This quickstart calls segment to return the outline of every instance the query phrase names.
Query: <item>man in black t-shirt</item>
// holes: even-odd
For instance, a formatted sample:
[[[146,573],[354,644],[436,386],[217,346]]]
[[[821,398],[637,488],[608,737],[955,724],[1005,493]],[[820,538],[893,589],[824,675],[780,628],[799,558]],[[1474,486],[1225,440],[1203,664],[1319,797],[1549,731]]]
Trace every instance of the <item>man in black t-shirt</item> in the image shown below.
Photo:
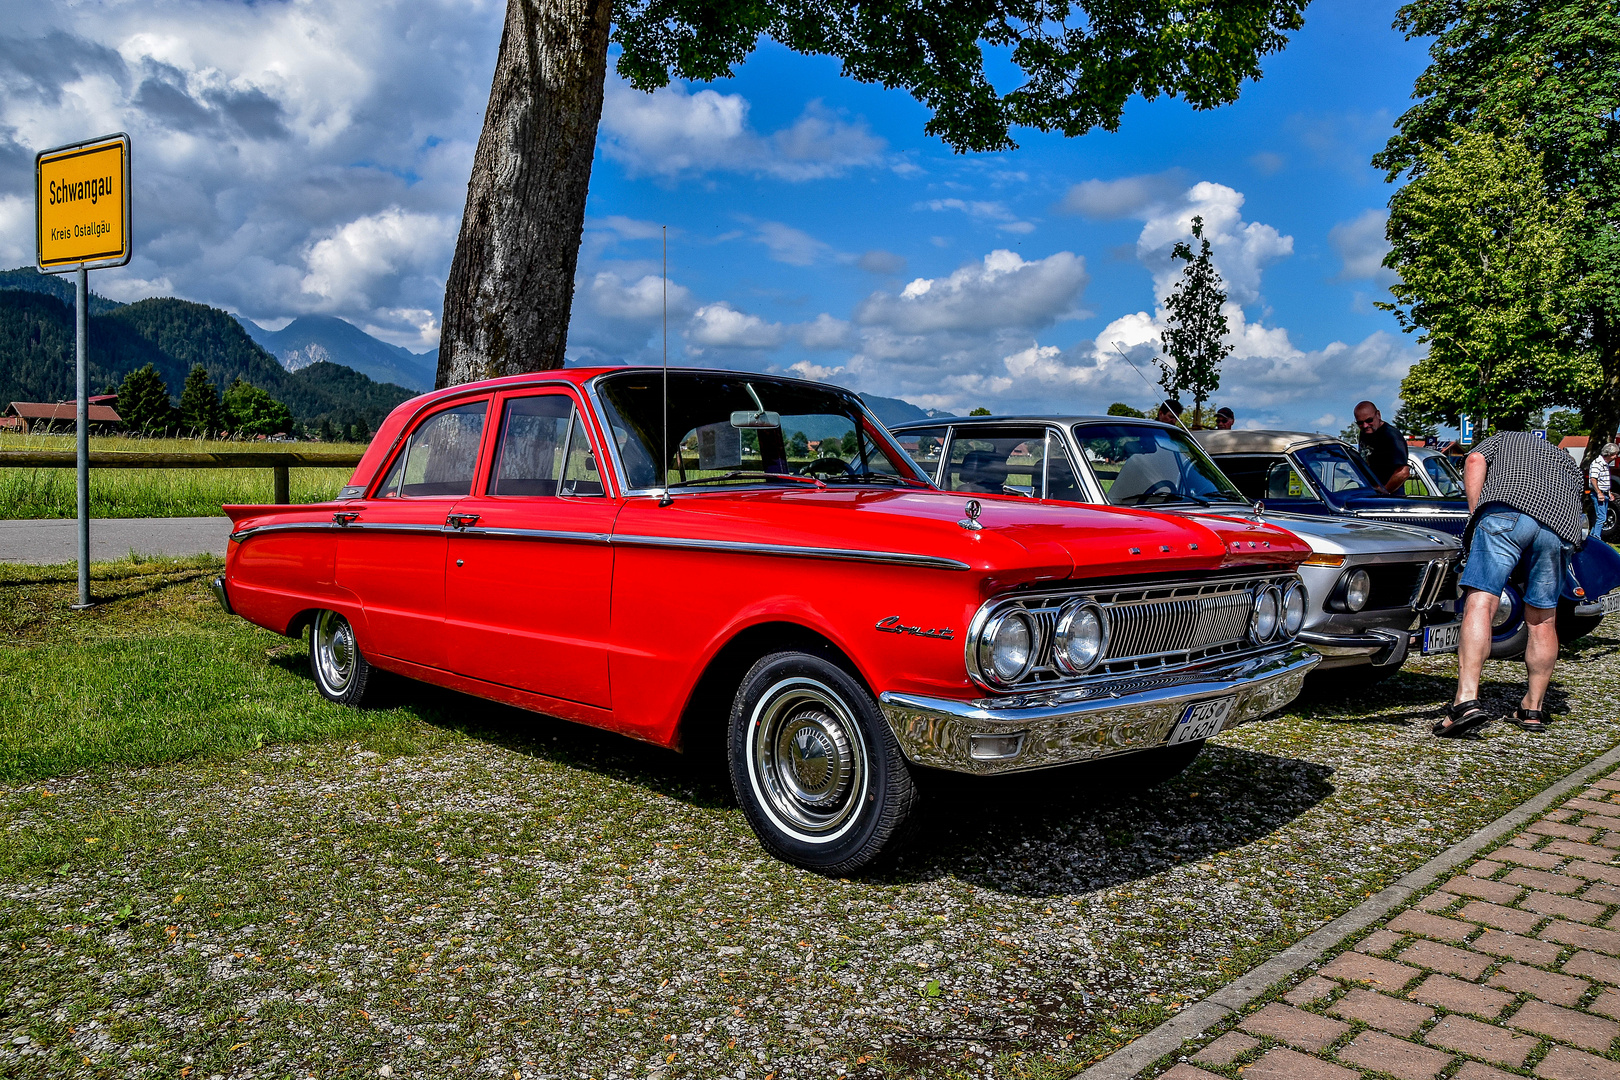
[[[1355,407],[1354,414],[1359,433],[1360,449],[1385,492],[1389,494],[1400,494],[1410,474],[1409,453],[1405,438],[1397,428],[1383,420],[1377,406],[1370,401],[1362,401]]]

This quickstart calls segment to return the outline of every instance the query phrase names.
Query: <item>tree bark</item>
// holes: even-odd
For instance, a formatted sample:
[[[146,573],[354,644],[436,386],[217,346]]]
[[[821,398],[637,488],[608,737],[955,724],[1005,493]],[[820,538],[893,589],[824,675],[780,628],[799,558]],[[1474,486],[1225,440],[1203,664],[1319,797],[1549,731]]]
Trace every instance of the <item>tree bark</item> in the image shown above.
[[[475,156],[461,230],[447,283],[436,384],[441,387],[487,378],[563,366],[575,276],[596,137],[602,109],[612,8],[611,0],[510,0],[486,117]]]

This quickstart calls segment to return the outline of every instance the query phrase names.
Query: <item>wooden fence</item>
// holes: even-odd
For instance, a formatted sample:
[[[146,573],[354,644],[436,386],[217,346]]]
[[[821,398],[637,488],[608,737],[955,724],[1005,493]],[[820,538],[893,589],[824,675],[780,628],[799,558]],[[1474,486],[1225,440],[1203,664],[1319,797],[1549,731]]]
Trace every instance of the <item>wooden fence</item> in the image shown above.
[[[341,453],[263,452],[174,452],[92,451],[89,455],[89,468],[158,469],[185,468],[220,469],[272,469],[274,477],[274,503],[289,504],[289,470],[293,468],[353,468],[360,462],[364,450]],[[23,451],[0,451],[0,468],[76,468],[77,458],[75,451]]]

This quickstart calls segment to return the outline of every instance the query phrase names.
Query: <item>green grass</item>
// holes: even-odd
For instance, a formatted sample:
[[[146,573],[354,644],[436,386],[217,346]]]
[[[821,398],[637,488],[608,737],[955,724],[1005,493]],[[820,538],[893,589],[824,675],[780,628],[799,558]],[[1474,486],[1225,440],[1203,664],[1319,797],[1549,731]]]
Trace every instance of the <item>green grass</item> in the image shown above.
[[[91,516],[99,517],[221,516],[223,503],[270,503],[274,499],[272,470],[266,469],[135,469],[91,470]],[[77,514],[74,469],[32,469],[0,468],[0,519],[70,518]],[[333,444],[245,442],[198,439],[147,439],[119,437],[91,439],[91,451],[198,452],[220,451],[247,452],[354,453],[359,444]],[[289,474],[292,503],[318,502],[332,498],[353,472],[350,466],[334,468],[293,468]],[[73,450],[72,436],[0,436],[0,450]]]
[[[302,642],[281,638],[221,612],[206,589],[207,579],[219,571],[218,560],[206,557],[132,561],[94,565],[91,592],[98,606],[83,613],[69,610],[76,588],[76,567],[0,566],[0,734],[0,783],[15,783],[113,765],[146,766],[196,757],[230,758],[269,744],[366,737],[392,741],[421,726],[402,709],[345,710],[320,699],[307,676],[307,652]]]

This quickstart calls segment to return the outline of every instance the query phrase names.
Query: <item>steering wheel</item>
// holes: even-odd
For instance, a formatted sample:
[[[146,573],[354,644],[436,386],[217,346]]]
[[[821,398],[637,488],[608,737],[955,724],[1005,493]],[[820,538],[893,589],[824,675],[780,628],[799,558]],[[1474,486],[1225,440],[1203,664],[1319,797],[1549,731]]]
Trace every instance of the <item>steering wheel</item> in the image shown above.
[[[854,468],[849,464],[839,458],[831,456],[823,456],[813,460],[798,470],[799,475],[814,477],[821,475],[836,475],[850,477],[856,475]]]
[[[1152,484],[1137,497],[1139,498],[1144,497],[1162,492],[1162,493],[1174,495],[1179,493],[1175,484],[1168,480],[1161,480]]]

